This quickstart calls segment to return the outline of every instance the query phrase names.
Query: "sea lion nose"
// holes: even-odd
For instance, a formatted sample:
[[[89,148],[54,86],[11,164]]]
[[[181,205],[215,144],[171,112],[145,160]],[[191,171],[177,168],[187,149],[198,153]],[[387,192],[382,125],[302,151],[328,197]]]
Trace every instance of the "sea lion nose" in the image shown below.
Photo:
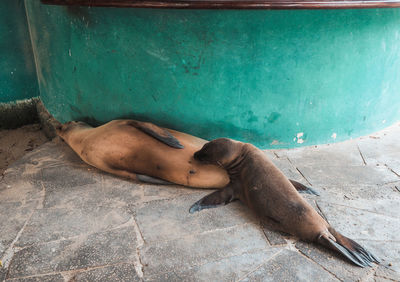
[[[194,159],[200,161],[201,161],[201,155],[200,151],[198,151],[194,153]]]

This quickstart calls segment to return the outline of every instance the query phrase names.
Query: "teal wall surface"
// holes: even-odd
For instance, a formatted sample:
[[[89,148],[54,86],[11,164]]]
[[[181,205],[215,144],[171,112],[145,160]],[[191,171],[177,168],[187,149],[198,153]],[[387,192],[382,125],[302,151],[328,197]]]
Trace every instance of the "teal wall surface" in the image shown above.
[[[8,102],[39,96],[39,93],[33,54],[26,17],[24,2],[23,0],[1,0],[0,3],[0,103]]]
[[[253,143],[263,148],[277,148],[336,142],[369,133],[387,126],[400,118],[400,9],[325,10],[179,10],[133,9],[44,6],[35,0],[25,0],[36,60],[41,97],[48,110],[60,121],[87,120],[96,124],[119,118],[134,118],[149,121],[206,138],[228,137]]]

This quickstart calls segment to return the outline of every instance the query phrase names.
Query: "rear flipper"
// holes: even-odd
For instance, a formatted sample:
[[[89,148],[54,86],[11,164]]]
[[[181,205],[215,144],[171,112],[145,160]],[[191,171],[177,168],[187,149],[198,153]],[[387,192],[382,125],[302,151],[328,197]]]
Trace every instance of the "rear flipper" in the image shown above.
[[[328,227],[329,232],[323,233],[318,237],[317,241],[323,245],[328,247],[342,254],[352,262],[358,266],[362,267],[371,266],[372,262],[376,263],[380,263],[379,259],[374,256],[373,254],[366,250],[356,242],[342,235],[338,232],[333,229],[334,228]]]
[[[168,182],[168,181],[157,178],[152,177],[150,176],[138,174],[136,174],[137,181],[138,180],[142,182],[154,184],[165,185],[170,185],[174,183]]]
[[[184,147],[179,141],[178,139],[177,139],[167,130],[151,123],[146,122],[142,122],[133,120],[128,120],[128,124],[134,127],[151,136],[165,144],[171,147],[179,149],[183,149]]]
[[[203,210],[204,209],[215,208],[219,206],[225,205],[237,199],[235,196],[235,192],[233,188],[230,184],[224,188],[216,191],[204,197],[191,206],[189,210],[190,213],[194,213],[194,212]]]
[[[289,180],[299,193],[303,193],[315,195],[320,196],[320,193],[311,188],[300,183],[294,180],[289,179]]]

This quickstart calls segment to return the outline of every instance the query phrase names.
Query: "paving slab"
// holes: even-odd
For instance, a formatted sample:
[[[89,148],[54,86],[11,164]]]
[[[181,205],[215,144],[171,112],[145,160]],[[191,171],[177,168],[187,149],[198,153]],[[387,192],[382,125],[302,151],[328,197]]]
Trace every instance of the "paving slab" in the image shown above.
[[[5,281],[10,282],[64,282],[65,280],[63,276],[59,273],[55,274],[54,274],[35,276],[28,277],[22,278],[8,279]]]
[[[126,227],[74,238],[72,239],[52,241],[47,243],[37,244],[24,248],[16,252],[13,259],[10,264],[9,269],[8,278],[18,278],[27,276],[80,269],[84,269],[89,267],[100,266],[122,262],[130,262],[135,260],[136,250],[136,236],[133,227]]]
[[[28,224],[25,227],[16,245],[16,246],[21,247],[38,243],[42,243],[62,239],[66,239],[81,235],[94,233],[107,230],[118,227],[125,224],[131,220],[131,214],[126,210],[118,208],[113,208],[97,206],[89,209],[69,209],[63,208],[41,209],[36,210],[31,217]]]
[[[399,176],[390,171],[387,167],[381,166],[374,166],[370,165],[362,166],[347,166],[346,164],[333,166],[331,165],[322,164],[314,166],[306,165],[299,165],[298,168],[308,181],[314,186],[322,186],[327,185],[331,186],[343,184],[352,185],[376,185],[394,182],[400,180]]]
[[[344,235],[354,240],[370,240],[389,241],[386,246],[389,247],[391,241],[400,242],[400,219],[368,211],[345,206],[328,203],[320,201],[319,205],[332,227]]]
[[[289,282],[294,281],[341,281],[321,267],[295,251],[285,249],[276,256],[246,276],[242,281],[285,281]]]
[[[205,232],[200,234],[196,234],[168,241],[156,242],[155,244],[145,245],[141,251],[141,260],[144,266],[143,272],[147,275],[152,275],[172,272],[176,269],[183,270],[204,264],[210,261],[217,261],[225,258],[259,250],[266,250],[269,246],[262,232],[259,227],[250,223],[248,224],[222,229],[218,229],[211,232]]]
[[[222,281],[238,281],[260,265],[265,263],[273,257],[283,250],[279,248],[269,248],[267,249],[257,250],[253,252],[250,252],[235,256],[225,258],[215,262],[210,262],[197,267],[194,267],[184,271],[178,269],[173,272],[164,273],[146,278],[145,281]]]
[[[92,269],[85,271],[79,272],[70,279],[73,281],[80,281],[84,282],[85,281],[89,282],[96,281],[116,281],[114,282],[123,281],[141,281],[136,272],[135,265],[130,263],[123,263],[121,264],[113,265],[104,267],[100,267]]]
[[[365,278],[370,274],[371,270],[370,268],[362,268],[356,267],[348,262],[342,259],[340,255],[322,246],[301,241],[296,243],[296,248],[300,250],[300,252],[328,271],[336,277],[342,281],[361,281]]]
[[[189,212],[190,206],[206,195],[213,191],[199,191],[198,193],[186,196],[182,196],[171,200],[157,201],[152,201],[136,211],[136,219],[143,237],[146,242],[171,240],[193,234],[200,234],[209,231],[236,226],[251,222],[258,224],[259,221],[248,208],[239,202],[234,202],[222,207],[204,210],[191,214]]]

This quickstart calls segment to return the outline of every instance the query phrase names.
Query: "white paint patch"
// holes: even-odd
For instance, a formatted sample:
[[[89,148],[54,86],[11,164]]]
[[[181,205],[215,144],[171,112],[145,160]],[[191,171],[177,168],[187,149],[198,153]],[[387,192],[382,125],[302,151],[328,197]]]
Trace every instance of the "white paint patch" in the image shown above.
[[[69,56],[71,57],[72,56],[71,49],[69,49]]]
[[[297,138],[299,138],[303,137],[304,133],[302,132],[298,133],[297,134]]]
[[[297,140],[297,143],[301,144],[305,141],[304,140],[300,138],[300,139]]]
[[[383,124],[386,123],[386,120],[383,120],[382,122]]]
[[[336,139],[337,135],[338,134],[334,133],[330,136],[334,139]]]
[[[295,142],[296,142],[296,137],[292,140]]]

